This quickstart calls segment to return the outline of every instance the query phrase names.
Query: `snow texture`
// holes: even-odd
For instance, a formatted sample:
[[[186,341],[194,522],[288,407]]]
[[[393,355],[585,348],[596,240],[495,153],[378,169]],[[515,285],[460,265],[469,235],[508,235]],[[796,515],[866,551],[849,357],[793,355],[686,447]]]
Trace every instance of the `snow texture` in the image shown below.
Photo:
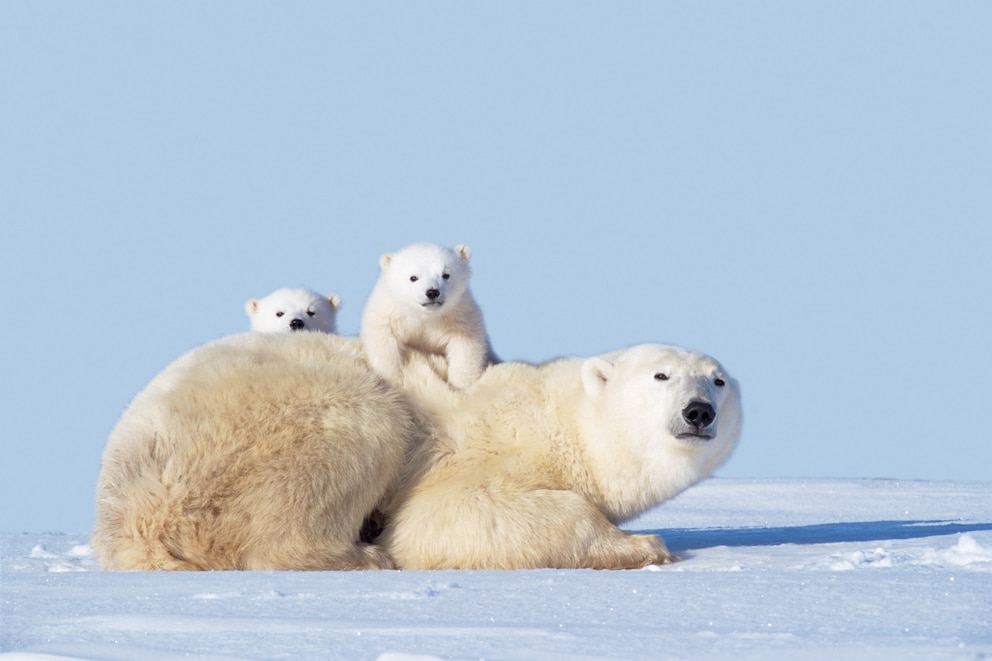
[[[90,553],[86,534],[2,534],[0,660],[105,659],[367,659],[373,661],[433,661],[437,659],[870,659],[978,659],[992,657],[992,484],[855,480],[745,480],[711,479],[625,526],[629,530],[658,532],[684,560],[669,566],[617,572],[544,570],[504,572],[475,571],[102,573]]]

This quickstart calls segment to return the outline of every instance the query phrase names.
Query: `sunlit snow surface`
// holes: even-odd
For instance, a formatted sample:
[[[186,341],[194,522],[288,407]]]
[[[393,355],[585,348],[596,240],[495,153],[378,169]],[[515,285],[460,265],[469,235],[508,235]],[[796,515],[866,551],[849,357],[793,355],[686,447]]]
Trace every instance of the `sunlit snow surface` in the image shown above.
[[[626,525],[626,530],[658,532],[684,560],[671,566],[617,572],[544,570],[508,572],[453,571],[321,572],[102,573],[90,554],[86,533],[2,534],[2,558],[0,660],[27,659],[365,659],[381,661],[452,659],[973,659],[992,658],[992,485],[882,480],[743,480],[713,479]]]

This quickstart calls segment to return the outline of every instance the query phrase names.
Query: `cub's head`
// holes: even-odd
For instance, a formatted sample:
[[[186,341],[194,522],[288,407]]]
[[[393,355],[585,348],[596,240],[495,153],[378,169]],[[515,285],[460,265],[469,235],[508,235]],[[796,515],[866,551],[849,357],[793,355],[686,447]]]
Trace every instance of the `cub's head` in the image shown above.
[[[380,260],[382,275],[395,302],[405,308],[421,310],[428,313],[446,311],[454,306],[467,289],[470,275],[469,259],[471,252],[469,246],[459,245],[453,249],[430,243],[415,243],[396,252],[383,255]]]
[[[660,501],[671,496],[710,474],[729,457],[739,438],[742,420],[739,385],[716,360],[705,355],[666,345],[641,345],[584,361],[581,370],[582,384],[598,429],[596,453],[612,458],[620,471],[625,462],[637,465],[638,476]]]
[[[262,299],[250,299],[245,306],[253,331],[268,332],[288,332],[309,330],[334,333],[336,329],[336,316],[341,300],[335,293],[326,297],[307,289],[278,289]]]

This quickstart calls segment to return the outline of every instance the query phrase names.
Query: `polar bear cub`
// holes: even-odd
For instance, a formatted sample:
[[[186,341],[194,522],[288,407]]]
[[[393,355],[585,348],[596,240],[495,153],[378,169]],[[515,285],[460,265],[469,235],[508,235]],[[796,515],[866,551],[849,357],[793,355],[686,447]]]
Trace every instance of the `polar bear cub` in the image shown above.
[[[470,248],[461,244],[453,249],[430,243],[415,243],[396,252],[384,254],[380,259],[380,276],[369,297],[362,316],[360,338],[370,366],[383,377],[394,383],[400,379],[403,365],[412,350],[442,357],[448,384],[457,389],[467,388],[477,380],[488,365],[498,361],[492,350],[485,328],[481,311],[469,288],[470,270],[469,266]]]
[[[643,345],[586,360],[564,359],[538,366],[511,361],[490,367],[471,390],[459,392],[433,385],[427,365],[412,360],[403,387],[431,413],[435,430],[408,465],[394,499],[384,507],[385,527],[377,542],[386,548],[401,569],[636,568],[674,560],[658,536],[626,533],[616,526],[671,498],[709,475],[731,455],[741,431],[740,387],[715,359],[680,348],[661,345]]]
[[[281,288],[260,299],[251,299],[245,303],[245,310],[249,317],[252,330],[263,332],[288,332],[304,330],[311,330],[332,333],[336,333],[336,318],[341,299],[336,293],[326,297],[312,290],[303,288]]]
[[[363,520],[395,485],[409,444],[419,442],[419,412],[367,368],[357,339],[322,333],[245,333],[200,346],[169,365],[134,398],[113,430],[105,447],[97,488],[97,513],[91,543],[96,558],[108,570],[201,570],[258,569],[329,570],[390,568],[394,563],[381,547],[358,543]]]

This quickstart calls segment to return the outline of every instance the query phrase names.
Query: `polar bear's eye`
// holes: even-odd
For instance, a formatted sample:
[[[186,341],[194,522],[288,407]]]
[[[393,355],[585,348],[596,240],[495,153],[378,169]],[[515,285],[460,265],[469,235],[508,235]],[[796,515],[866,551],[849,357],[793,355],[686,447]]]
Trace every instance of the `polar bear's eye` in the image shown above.
[[[277,311],[276,314],[277,317],[282,317],[284,314],[284,312],[282,311]]]
[[[659,372],[654,375],[654,379],[660,381],[666,381],[670,378],[667,374],[660,372]]]
[[[442,276],[442,277],[444,280],[448,280],[450,277],[451,276],[447,273],[443,273]]]
[[[725,382],[721,377],[720,379],[719,377],[714,380],[714,384],[718,387],[722,387],[725,386]]]
[[[308,309],[307,312],[308,316],[312,317],[315,316],[315,311],[310,309]]]
[[[411,275],[413,276],[410,276],[410,281],[413,282],[417,282],[419,278],[415,275]]]

